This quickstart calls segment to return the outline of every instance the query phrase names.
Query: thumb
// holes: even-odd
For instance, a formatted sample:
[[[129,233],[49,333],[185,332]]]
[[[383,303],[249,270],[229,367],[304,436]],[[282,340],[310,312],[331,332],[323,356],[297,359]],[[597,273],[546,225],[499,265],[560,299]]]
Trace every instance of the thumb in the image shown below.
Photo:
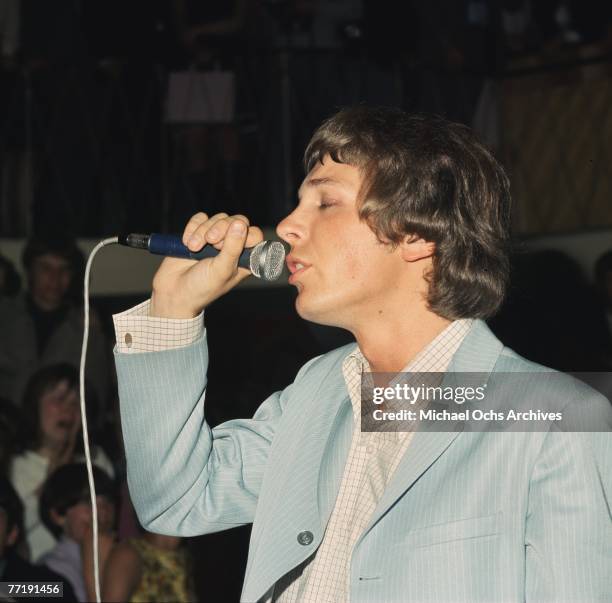
[[[235,220],[230,226],[223,241],[223,246],[218,256],[214,259],[214,263],[221,268],[221,271],[225,274],[227,278],[231,278],[235,273],[239,258],[244,248],[246,240],[248,227],[244,221],[240,220]]]

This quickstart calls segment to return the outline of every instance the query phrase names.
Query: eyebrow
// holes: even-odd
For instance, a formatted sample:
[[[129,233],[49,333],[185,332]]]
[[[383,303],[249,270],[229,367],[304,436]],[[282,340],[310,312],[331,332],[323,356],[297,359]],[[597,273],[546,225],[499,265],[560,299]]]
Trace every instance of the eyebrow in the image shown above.
[[[328,177],[323,178],[312,178],[307,180],[305,184],[313,186],[319,186],[327,184],[331,184],[343,186],[342,182],[332,178]]]
[[[344,189],[348,188],[347,187],[347,183],[341,180],[339,180],[329,177],[323,177],[321,178],[311,178],[303,182],[302,186],[316,187],[320,186],[329,185],[334,185]],[[298,192],[298,198],[301,199],[301,186]]]

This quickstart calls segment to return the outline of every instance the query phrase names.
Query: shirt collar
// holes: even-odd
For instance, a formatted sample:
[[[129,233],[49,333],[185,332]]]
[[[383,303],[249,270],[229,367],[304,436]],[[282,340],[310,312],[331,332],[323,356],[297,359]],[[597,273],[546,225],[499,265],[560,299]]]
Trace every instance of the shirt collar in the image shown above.
[[[463,340],[473,325],[473,319],[459,319],[452,322],[417,354],[404,368],[401,372],[445,372]],[[351,400],[355,416],[360,416],[360,387],[356,389],[356,382],[360,381],[361,373],[370,371],[369,363],[358,346],[345,358],[342,366],[343,374]]]

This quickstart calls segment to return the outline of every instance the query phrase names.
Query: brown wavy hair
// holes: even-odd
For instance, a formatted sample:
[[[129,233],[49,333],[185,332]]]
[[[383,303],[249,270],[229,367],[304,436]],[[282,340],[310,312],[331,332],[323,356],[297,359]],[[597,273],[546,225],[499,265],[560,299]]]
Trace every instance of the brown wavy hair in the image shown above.
[[[307,173],[328,154],[336,162],[354,165],[365,175],[358,206],[360,218],[366,221],[381,241],[396,245],[408,235],[435,243],[432,272],[429,276],[428,305],[433,312],[448,319],[491,317],[498,309],[504,299],[509,273],[509,242],[510,204],[509,181],[501,165],[468,127],[431,115],[411,114],[392,108],[358,106],[344,109],[327,120],[316,130],[305,152],[304,165]]]

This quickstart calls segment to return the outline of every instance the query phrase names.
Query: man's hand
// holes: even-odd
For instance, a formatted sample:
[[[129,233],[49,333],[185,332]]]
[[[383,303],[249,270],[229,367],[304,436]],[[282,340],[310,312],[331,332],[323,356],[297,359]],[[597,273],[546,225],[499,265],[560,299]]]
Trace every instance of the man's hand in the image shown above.
[[[257,227],[250,227],[248,219],[241,215],[229,216],[225,213],[217,214],[210,218],[204,213],[198,213],[191,218],[184,231],[182,241],[193,253],[198,251],[208,243],[221,251],[218,256],[198,261],[172,258],[165,258],[154,277],[150,311],[151,316],[170,318],[194,318],[210,303],[231,289],[250,274],[249,270],[237,266],[240,255],[245,247],[252,247],[263,240],[263,232]]]

